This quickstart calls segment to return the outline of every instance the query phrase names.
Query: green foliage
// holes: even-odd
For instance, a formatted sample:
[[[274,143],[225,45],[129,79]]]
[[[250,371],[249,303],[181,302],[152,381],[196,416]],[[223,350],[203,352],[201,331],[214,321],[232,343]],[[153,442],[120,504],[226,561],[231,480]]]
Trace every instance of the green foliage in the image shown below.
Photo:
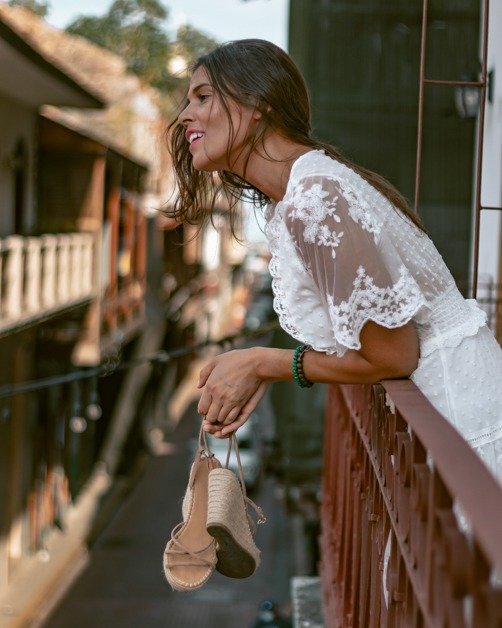
[[[188,68],[201,56],[218,46],[218,42],[196,29],[189,25],[179,27],[177,34],[177,38],[175,45],[177,54],[183,56],[187,62]]]
[[[133,23],[140,24],[145,19],[162,21],[167,19],[168,15],[168,10],[157,0],[116,0],[110,7],[108,15],[119,23]]]
[[[166,63],[169,56],[170,42],[164,28],[164,22],[168,16],[168,12],[158,0],[115,0],[107,13],[102,17],[87,16],[81,15],[65,29],[68,33],[83,36],[98,45],[108,49],[124,58],[129,69],[156,87],[163,88],[170,81]]]
[[[186,77],[170,74],[169,63],[174,57],[182,57],[189,68],[197,58],[215,47],[217,42],[191,26],[183,26],[178,30],[176,41],[171,42],[166,32],[165,27],[169,12],[159,0],[115,0],[106,14],[101,17],[81,15],[66,28],[67,33],[83,36],[98,45],[112,51],[125,59],[128,69],[162,91],[179,92],[186,87]],[[36,0],[23,0],[28,2]]]
[[[25,8],[29,10],[43,18],[47,16],[50,11],[50,3],[46,0],[9,0],[9,6],[17,6]]]

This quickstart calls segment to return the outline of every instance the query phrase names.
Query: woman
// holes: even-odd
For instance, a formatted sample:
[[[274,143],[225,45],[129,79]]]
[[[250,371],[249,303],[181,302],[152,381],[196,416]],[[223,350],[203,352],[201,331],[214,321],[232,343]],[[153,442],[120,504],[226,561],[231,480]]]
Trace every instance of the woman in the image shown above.
[[[184,108],[169,129],[170,146],[180,191],[173,212],[179,220],[202,222],[215,204],[215,174],[230,198],[249,194],[260,206],[266,205],[266,233],[270,245],[275,309],[284,330],[304,344],[295,351],[261,347],[232,351],[215,357],[200,373],[199,386],[202,390],[198,408],[205,417],[204,429],[218,437],[226,436],[245,422],[262,397],[269,381],[295,379],[301,387],[315,383],[371,383],[390,378],[410,377],[440,412],[463,434],[502,482],[502,351],[485,324],[485,316],[473,300],[463,300],[444,262],[401,195],[383,178],[348,161],[332,147],[311,138],[309,97],[304,80],[289,56],[275,45],[261,40],[243,40],[228,43],[204,56],[195,64]]]

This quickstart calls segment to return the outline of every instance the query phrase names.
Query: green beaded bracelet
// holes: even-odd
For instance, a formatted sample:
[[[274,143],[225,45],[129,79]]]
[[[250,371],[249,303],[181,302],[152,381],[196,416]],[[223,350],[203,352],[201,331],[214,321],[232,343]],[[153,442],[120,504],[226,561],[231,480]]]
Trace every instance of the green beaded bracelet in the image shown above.
[[[293,359],[292,370],[294,379],[297,384],[302,388],[313,387],[314,382],[308,380],[304,373],[303,368],[303,356],[307,351],[312,350],[312,346],[305,344],[303,345],[299,345],[295,350]]]

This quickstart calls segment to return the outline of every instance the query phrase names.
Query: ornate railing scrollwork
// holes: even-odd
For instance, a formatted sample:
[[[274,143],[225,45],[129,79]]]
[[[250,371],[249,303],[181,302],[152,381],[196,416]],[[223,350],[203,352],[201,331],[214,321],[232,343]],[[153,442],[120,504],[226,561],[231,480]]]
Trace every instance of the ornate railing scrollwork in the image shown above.
[[[502,489],[474,451],[409,380],[393,380],[374,386],[331,386],[327,409],[322,506],[321,563],[326,626],[347,628],[437,626],[454,628],[502,626]]]

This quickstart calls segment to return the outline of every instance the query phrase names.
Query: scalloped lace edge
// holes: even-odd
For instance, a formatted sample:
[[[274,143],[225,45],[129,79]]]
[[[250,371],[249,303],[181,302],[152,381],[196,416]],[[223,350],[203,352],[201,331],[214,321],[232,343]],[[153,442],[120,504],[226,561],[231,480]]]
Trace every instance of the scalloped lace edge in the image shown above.
[[[438,333],[423,343],[421,349],[421,359],[442,348],[456,348],[465,338],[475,336],[482,327],[486,325],[487,317],[486,313],[477,306],[475,299],[468,299],[464,301],[468,306],[470,311],[470,316],[463,324],[452,329],[450,333]]]

